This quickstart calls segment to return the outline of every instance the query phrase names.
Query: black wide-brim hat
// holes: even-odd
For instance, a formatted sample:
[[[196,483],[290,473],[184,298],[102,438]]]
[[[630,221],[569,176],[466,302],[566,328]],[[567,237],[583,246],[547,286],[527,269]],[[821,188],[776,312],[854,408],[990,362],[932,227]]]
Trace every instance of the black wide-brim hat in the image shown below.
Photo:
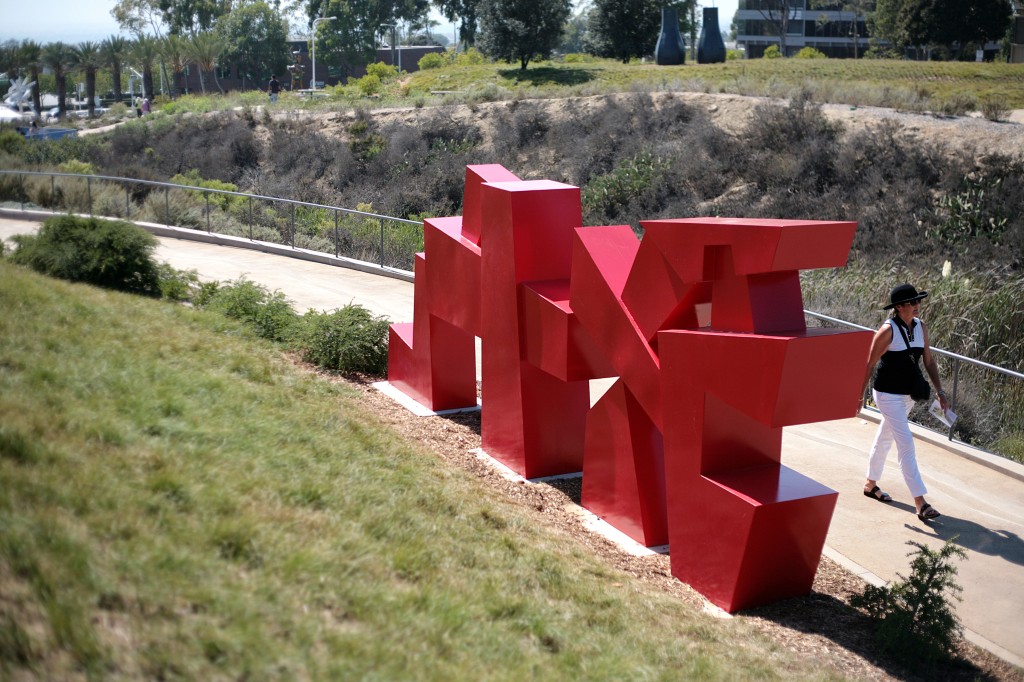
[[[928,292],[924,291],[918,292],[915,287],[909,284],[902,284],[893,288],[890,294],[890,303],[882,308],[886,310],[893,308],[897,305],[908,303],[920,300],[928,296]]]

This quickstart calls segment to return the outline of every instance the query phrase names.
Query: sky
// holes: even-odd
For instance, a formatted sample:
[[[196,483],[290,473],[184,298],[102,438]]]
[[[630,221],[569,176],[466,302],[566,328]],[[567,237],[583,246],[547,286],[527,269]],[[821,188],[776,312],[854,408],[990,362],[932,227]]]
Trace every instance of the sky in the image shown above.
[[[115,0],[47,0],[36,10],[27,10],[25,5],[9,0],[0,0],[0,14],[4,17],[0,24],[0,43],[10,40],[32,39],[41,43],[61,41],[69,43],[78,43],[88,40],[97,41],[122,32],[110,13],[115,4]],[[719,7],[719,24],[722,29],[728,31],[739,0],[702,0],[701,7]],[[434,29],[448,36],[452,36],[452,28],[438,15],[432,15],[441,24]]]

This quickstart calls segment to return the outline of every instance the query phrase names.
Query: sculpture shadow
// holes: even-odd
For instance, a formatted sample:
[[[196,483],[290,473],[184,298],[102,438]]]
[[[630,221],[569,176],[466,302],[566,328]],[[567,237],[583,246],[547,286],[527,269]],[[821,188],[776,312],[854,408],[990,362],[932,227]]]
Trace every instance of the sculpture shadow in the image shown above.
[[[1015,533],[1007,530],[991,529],[972,521],[951,516],[943,515],[927,523],[927,528],[907,524],[907,527],[915,532],[924,536],[946,541],[956,537],[956,544],[967,550],[1000,558],[1017,565],[1024,565],[1024,539]]]
[[[978,667],[964,658],[956,657],[929,663],[895,652],[884,652],[877,637],[875,622],[865,614],[830,595],[813,592],[807,596],[780,601],[764,606],[741,611],[736,615],[767,620],[789,629],[826,638],[847,651],[869,661],[894,678],[911,682],[928,682],[938,679],[957,682],[998,680],[999,677]]]
[[[581,68],[537,67],[525,70],[517,68],[498,70],[499,76],[507,81],[512,81],[517,84],[528,83],[533,86],[558,85],[568,86],[583,84],[594,80],[596,76],[592,70]]]

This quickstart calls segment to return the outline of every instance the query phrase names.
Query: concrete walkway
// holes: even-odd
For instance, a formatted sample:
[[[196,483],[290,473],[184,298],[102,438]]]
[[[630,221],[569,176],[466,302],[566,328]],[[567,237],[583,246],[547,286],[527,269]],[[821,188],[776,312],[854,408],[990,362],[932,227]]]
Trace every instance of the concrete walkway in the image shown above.
[[[841,493],[827,539],[826,555],[870,581],[879,583],[909,574],[908,541],[918,541],[938,550],[944,541],[955,536],[970,558],[958,565],[963,601],[955,607],[969,639],[1012,663],[1024,666],[1024,466],[968,448],[955,446],[937,434],[918,429],[918,459],[929,491],[928,500],[944,515],[930,524],[919,521],[892,452],[880,485],[895,498],[888,506],[861,495],[867,454],[877,424],[867,410],[857,418],[786,428],[783,440],[783,463]],[[352,302],[397,321],[412,321],[413,283],[328,265],[254,251],[161,237],[156,257],[179,269],[195,269],[203,280],[229,280],[243,276],[287,295],[299,313],[308,309],[332,310]],[[37,229],[37,223],[0,217],[0,239]]]

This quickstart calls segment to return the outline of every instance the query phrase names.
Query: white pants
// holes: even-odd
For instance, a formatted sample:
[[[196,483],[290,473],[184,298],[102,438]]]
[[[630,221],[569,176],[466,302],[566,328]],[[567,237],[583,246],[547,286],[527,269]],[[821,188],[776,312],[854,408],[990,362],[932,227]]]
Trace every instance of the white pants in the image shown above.
[[[870,451],[866,479],[877,481],[881,479],[885,462],[892,444],[896,443],[898,460],[904,480],[912,496],[917,497],[925,495],[927,490],[920,473],[916,460],[916,452],[912,433],[909,427],[908,416],[915,402],[910,396],[886,393],[872,390],[874,400],[882,416],[873,444]]]

